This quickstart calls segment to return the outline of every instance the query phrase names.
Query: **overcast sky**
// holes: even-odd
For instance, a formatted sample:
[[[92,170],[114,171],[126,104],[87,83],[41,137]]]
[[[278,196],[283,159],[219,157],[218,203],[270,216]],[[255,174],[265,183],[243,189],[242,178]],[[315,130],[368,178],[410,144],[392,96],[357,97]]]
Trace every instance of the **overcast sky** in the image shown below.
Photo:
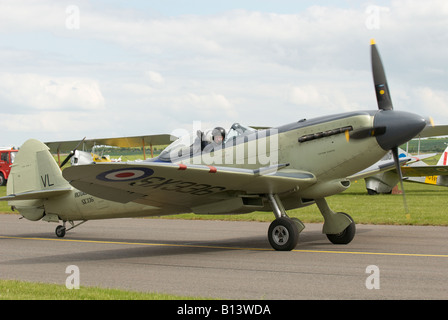
[[[200,0],[128,1],[0,0],[0,112],[2,123],[0,146],[19,146],[29,138],[50,141],[127,136],[170,133],[180,128],[191,130],[194,121],[200,121],[203,129],[220,124],[227,128],[234,122],[250,125],[275,126],[321,115],[377,108],[372,82],[369,45],[371,37],[376,39],[386,70],[395,110],[410,110],[425,116],[432,116],[437,124],[448,124],[448,1],[352,1],[230,0],[222,1]]]

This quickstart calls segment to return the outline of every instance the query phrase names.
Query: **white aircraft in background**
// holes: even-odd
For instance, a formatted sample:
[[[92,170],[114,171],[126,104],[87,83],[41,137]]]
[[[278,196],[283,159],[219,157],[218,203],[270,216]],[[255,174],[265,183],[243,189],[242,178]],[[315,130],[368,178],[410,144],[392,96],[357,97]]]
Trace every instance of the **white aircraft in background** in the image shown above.
[[[382,194],[390,194],[395,186],[396,187],[399,182],[399,174],[395,166],[393,156],[391,152],[389,152],[379,161],[373,165],[349,177],[348,178],[352,181],[363,179],[365,180],[366,188],[369,195]],[[437,153],[427,154],[416,156],[407,153],[402,149],[398,147],[400,165],[403,173],[403,169],[410,165],[418,164],[422,164],[424,159],[437,155]]]
[[[448,146],[442,154],[436,165],[429,165],[421,161],[415,163],[409,166],[402,168],[403,173],[405,181],[427,184],[441,186],[448,186]]]
[[[399,148],[399,154],[401,170],[405,181],[425,183],[427,184],[448,185],[448,178],[443,177],[447,169],[443,167],[442,160],[435,166],[429,166],[421,160],[435,156],[437,153],[426,154],[413,156]],[[372,195],[379,194],[390,194],[400,181],[399,174],[393,164],[392,154],[390,152],[379,161],[370,167],[356,174],[349,177],[350,181],[365,179],[366,187],[368,194]],[[416,139],[448,135],[448,125],[434,125],[430,119],[431,125],[426,126],[415,138]],[[426,167],[424,168],[416,169],[416,167]]]

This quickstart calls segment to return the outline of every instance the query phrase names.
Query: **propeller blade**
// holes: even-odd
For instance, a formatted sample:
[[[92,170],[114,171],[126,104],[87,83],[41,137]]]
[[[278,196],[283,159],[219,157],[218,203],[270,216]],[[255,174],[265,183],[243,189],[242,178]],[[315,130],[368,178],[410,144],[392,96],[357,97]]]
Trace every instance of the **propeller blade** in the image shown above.
[[[410,219],[410,215],[407,204],[403,182],[403,177],[399,160],[398,149],[398,147],[393,147],[391,150],[393,155],[395,166],[399,176],[399,179],[402,192],[403,200],[405,211],[406,218],[409,220]]]
[[[389,90],[385,73],[381,59],[374,40],[372,38],[371,43],[371,56],[372,70],[375,89],[378,106],[379,110],[392,110],[393,106]]]
[[[86,138],[85,136],[71,152],[70,150],[70,153],[64,160],[60,166],[61,169],[71,158],[72,157],[74,156],[75,152],[78,148],[84,141]]]

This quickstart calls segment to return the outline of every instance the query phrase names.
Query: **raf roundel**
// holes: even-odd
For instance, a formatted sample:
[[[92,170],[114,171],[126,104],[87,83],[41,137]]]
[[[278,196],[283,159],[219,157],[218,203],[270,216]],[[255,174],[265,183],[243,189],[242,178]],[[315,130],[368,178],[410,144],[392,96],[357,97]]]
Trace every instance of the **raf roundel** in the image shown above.
[[[117,169],[104,172],[100,174],[95,177],[99,180],[110,182],[123,182],[132,181],[144,178],[152,175],[155,172],[151,169],[143,167],[135,167],[137,168],[132,168]]]

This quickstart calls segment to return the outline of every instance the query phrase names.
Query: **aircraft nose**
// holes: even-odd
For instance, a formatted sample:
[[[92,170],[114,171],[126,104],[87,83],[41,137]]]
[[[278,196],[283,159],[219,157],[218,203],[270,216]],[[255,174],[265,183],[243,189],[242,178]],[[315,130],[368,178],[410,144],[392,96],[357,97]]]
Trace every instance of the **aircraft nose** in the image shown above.
[[[374,127],[385,127],[385,133],[376,137],[378,143],[382,149],[389,150],[402,144],[412,139],[423,130],[426,125],[426,121],[420,116],[409,112],[393,110],[384,110],[379,112],[375,115],[374,122]]]

